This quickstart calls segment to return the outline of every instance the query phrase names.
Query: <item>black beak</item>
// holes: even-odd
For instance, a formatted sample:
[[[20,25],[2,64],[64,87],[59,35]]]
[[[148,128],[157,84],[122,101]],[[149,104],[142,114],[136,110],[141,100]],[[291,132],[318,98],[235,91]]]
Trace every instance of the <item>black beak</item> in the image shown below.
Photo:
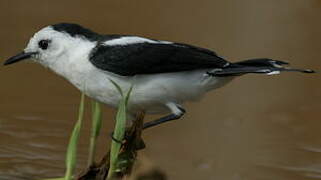
[[[32,55],[37,54],[37,52],[22,52],[10,58],[4,62],[4,65],[7,65],[15,63],[20,61],[26,59],[30,58]]]

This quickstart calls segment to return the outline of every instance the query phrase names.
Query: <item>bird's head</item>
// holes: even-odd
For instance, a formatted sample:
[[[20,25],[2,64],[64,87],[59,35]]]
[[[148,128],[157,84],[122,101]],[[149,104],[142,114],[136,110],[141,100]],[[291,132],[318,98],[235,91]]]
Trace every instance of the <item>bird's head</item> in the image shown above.
[[[42,29],[34,34],[29,41],[26,48],[20,53],[10,58],[4,62],[4,65],[8,65],[27,59],[31,59],[44,65],[48,66],[56,61],[60,60],[62,56],[68,56],[71,54],[68,52],[74,52],[75,48],[79,47],[83,44],[94,41],[98,34],[95,33],[76,24],[61,23],[54,25],[48,26]]]

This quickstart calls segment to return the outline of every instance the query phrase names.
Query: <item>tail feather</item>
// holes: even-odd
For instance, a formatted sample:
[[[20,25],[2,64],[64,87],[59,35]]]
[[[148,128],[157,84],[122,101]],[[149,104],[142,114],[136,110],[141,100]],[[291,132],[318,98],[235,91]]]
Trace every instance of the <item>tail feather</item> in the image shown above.
[[[245,74],[250,73],[254,73],[265,74],[269,75],[278,74],[282,71],[295,72],[310,73],[314,73],[314,71],[309,69],[296,69],[294,68],[284,67],[284,65],[288,65],[289,63],[282,61],[263,58],[261,59],[252,59],[234,63],[224,68],[220,69],[215,69],[211,71],[208,72],[209,75],[218,76],[236,76]]]

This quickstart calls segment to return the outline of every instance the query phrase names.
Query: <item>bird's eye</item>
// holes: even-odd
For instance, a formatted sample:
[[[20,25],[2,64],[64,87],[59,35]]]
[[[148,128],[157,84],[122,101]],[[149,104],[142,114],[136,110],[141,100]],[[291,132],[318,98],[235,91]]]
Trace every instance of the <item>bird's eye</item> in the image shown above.
[[[38,44],[41,49],[46,50],[47,49],[50,42],[50,40],[41,40],[41,42],[40,40]]]

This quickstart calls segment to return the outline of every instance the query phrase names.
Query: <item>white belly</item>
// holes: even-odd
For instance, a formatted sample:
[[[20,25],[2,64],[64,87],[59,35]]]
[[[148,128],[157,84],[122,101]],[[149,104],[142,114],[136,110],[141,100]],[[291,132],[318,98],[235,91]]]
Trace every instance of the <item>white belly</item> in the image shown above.
[[[165,105],[166,103],[171,102],[181,104],[186,101],[196,100],[209,90],[220,87],[230,81],[233,78],[219,77],[212,77],[205,74],[206,70],[193,71],[174,73],[169,73],[149,75],[139,75],[132,77],[125,77],[96,70],[89,73],[85,81],[85,88],[78,87],[89,96],[113,107],[117,107],[119,101],[121,97],[114,85],[110,81],[110,79],[116,82],[122,89],[126,93],[132,85],[133,89],[129,100],[128,109],[133,112],[140,110],[144,110],[148,113],[162,113],[168,111]]]

